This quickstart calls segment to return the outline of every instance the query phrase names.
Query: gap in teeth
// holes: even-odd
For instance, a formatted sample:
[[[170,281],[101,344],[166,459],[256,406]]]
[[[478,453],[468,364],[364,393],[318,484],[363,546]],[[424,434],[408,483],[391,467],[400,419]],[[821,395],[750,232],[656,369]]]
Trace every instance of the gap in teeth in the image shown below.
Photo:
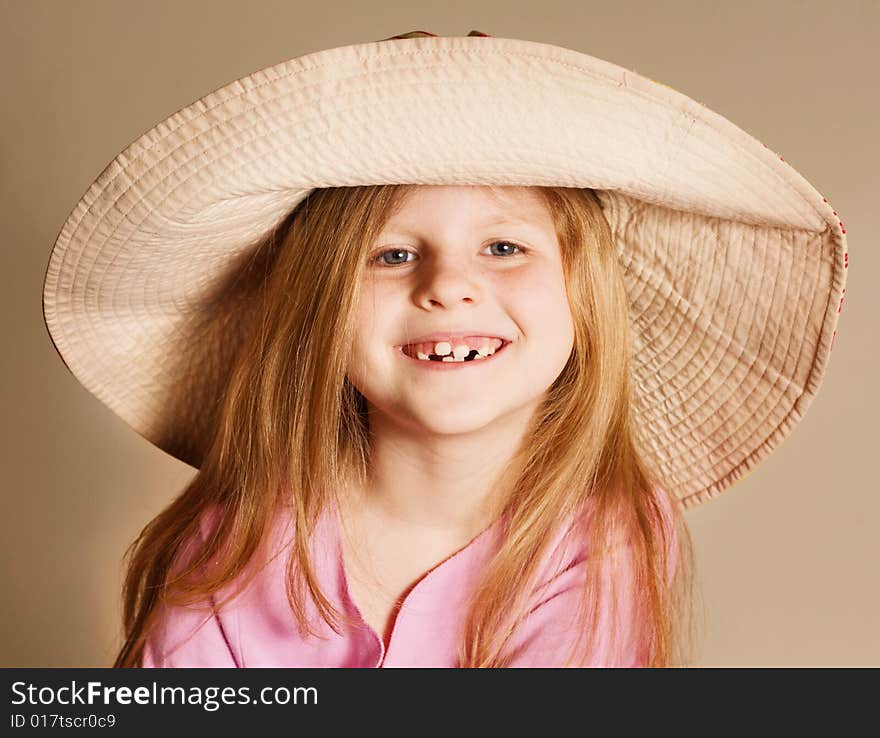
[[[446,355],[442,356],[435,354],[427,354],[420,352],[417,355],[417,359],[422,360],[452,362],[465,362],[487,358],[474,349],[471,349],[468,354],[462,357]]]

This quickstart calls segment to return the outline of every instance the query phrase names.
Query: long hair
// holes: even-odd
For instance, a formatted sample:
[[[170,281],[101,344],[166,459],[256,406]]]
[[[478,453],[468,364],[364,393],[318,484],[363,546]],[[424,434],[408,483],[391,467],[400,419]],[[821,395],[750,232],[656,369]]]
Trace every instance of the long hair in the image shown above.
[[[355,624],[322,593],[310,556],[309,539],[335,491],[367,478],[369,434],[365,399],[346,377],[347,358],[353,341],[353,322],[367,251],[414,184],[316,189],[294,209],[271,240],[272,258],[252,331],[240,344],[211,441],[196,477],[129,545],[123,596],[124,641],[114,667],[140,666],[145,642],[166,605],[223,604],[247,587],[254,572],[248,563],[261,556],[278,511],[284,507],[295,522],[286,573],[286,594],[301,635],[317,634],[307,616],[307,598],[324,622],[339,634],[342,621]],[[556,225],[575,334],[574,347],[564,369],[545,396],[497,486],[502,538],[471,600],[458,652],[460,667],[504,667],[513,656],[505,647],[523,617],[539,562],[561,520],[575,519],[577,539],[589,542],[590,554],[584,564],[582,651],[569,656],[579,666],[595,662],[602,609],[626,607],[627,632],[615,635],[620,649],[637,649],[639,663],[655,667],[688,663],[691,645],[692,543],[678,503],[640,450],[638,421],[632,404],[628,300],[613,237],[596,193],[588,188],[539,187]],[[616,593],[614,573],[626,565],[632,572],[630,588]],[[211,533],[200,544],[200,526],[208,510],[217,515]],[[232,582],[234,590],[218,604],[214,596]]]

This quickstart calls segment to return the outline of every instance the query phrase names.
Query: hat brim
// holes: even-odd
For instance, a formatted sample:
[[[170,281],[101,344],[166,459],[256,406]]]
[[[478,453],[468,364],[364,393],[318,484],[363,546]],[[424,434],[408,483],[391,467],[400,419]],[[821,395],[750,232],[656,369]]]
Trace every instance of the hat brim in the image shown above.
[[[257,245],[312,188],[386,183],[568,186],[597,188],[617,242],[633,310],[636,401],[647,451],[686,507],[714,497],[751,469],[787,436],[814,398],[826,369],[845,283],[846,233],[827,200],[781,157],[723,117],[675,90],[601,59],[550,44],[494,37],[420,37],[343,46],[292,59],[231,82],[177,112],[136,139],[103,170],[67,218],[52,251],[42,292],[45,322],[59,355],[79,381],[146,439],[197,468],[242,324],[237,318],[258,283],[235,278]]]

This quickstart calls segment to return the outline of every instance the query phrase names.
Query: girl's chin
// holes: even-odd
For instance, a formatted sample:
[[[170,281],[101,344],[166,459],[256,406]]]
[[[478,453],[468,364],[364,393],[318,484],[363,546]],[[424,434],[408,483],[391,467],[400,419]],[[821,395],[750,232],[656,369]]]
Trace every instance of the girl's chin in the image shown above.
[[[493,411],[476,412],[472,402],[469,408],[452,402],[443,407],[404,406],[398,405],[392,413],[383,413],[383,424],[390,422],[401,428],[403,432],[415,437],[467,435],[485,429],[500,417],[497,410]]]

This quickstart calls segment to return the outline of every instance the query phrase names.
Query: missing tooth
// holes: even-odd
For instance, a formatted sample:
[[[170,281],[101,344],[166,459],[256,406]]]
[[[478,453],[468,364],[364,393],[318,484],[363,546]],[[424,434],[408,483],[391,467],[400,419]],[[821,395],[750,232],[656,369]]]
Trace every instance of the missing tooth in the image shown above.
[[[478,354],[478,350],[472,349],[469,353],[464,359],[464,361],[473,361]],[[446,357],[434,354],[429,354],[428,356],[430,361],[442,361]]]

